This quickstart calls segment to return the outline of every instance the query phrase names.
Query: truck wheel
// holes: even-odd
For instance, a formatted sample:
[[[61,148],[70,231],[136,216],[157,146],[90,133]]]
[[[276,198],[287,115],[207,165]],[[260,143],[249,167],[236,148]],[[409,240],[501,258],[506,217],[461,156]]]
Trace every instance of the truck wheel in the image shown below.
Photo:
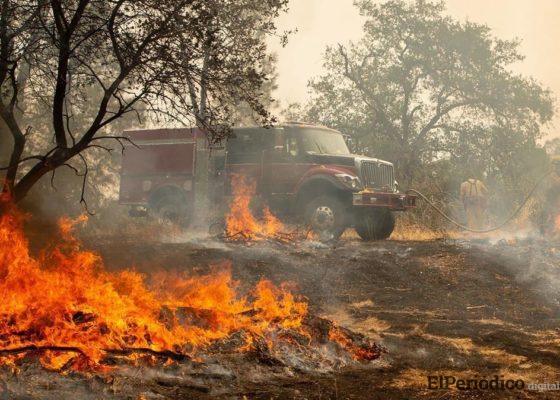
[[[335,240],[339,238],[348,226],[348,214],[346,208],[342,202],[336,198],[331,196],[319,196],[308,203],[305,209],[305,221],[314,234],[318,236],[321,241]]]
[[[354,228],[363,241],[384,240],[390,237],[395,227],[395,217],[391,212],[385,209],[378,209],[376,210],[369,210],[362,214],[358,214],[357,220]]]
[[[226,226],[226,221],[222,219],[218,220],[216,220],[210,223],[209,229],[208,230],[208,234],[213,237],[218,237],[226,234],[227,224]]]
[[[152,212],[159,218],[165,222],[170,222],[185,227],[189,225],[190,221],[188,209],[183,196],[177,193],[169,193],[164,196],[159,197],[153,201],[151,208]]]

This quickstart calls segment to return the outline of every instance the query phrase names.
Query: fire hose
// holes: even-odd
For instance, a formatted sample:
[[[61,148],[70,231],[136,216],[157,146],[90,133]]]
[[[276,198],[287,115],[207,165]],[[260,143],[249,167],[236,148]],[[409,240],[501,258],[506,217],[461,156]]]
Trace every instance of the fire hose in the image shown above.
[[[408,194],[415,194],[423,200],[440,215],[446,220],[461,229],[467,231],[475,233],[489,233],[501,229],[515,218],[527,204],[534,194],[537,189],[547,177],[553,173],[553,171],[549,171],[539,179],[528,193],[519,207],[512,212],[509,217],[504,220],[503,222],[496,226],[488,229],[473,229],[453,219],[431,201],[426,195],[415,189],[410,189],[405,192]]]

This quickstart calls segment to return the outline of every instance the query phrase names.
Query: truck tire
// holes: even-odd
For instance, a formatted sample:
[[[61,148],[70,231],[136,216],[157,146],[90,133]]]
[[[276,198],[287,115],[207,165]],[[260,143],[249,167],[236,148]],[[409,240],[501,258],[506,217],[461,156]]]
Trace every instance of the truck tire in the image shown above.
[[[305,221],[310,230],[322,241],[335,240],[339,238],[348,226],[348,215],[347,208],[340,200],[333,196],[319,196],[310,201],[305,208]]]
[[[220,219],[211,222],[208,229],[208,234],[213,237],[218,237],[222,236],[226,234],[227,226],[226,221],[222,219]]]
[[[178,225],[184,227],[188,226],[190,223],[190,213],[184,197],[180,192],[170,190],[161,193],[150,202],[150,209],[153,214],[164,222],[170,222]]]
[[[365,241],[384,240],[390,237],[395,227],[395,217],[389,210],[383,209],[378,209],[374,210],[367,210],[367,212],[358,214],[355,225],[355,229],[361,239]]]

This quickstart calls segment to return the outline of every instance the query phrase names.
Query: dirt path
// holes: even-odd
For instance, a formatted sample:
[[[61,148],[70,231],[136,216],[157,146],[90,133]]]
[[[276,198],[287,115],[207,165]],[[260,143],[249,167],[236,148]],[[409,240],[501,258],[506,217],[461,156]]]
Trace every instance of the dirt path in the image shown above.
[[[278,282],[289,281],[297,284],[300,292],[308,298],[313,310],[345,326],[373,337],[388,349],[384,364],[375,368],[354,369],[332,375],[317,377],[280,378],[265,385],[253,382],[242,382],[240,395],[245,393],[250,398],[367,399],[444,398],[558,398],[560,392],[510,391],[490,390],[480,391],[428,390],[428,375],[449,375],[461,379],[492,379],[495,375],[504,380],[523,380],[525,384],[560,381],[560,258],[555,249],[531,242],[493,245],[483,243],[434,241],[428,242],[388,242],[369,244],[347,239],[332,248],[313,243],[296,246],[258,245],[250,246],[216,243],[170,243],[148,244],[98,242],[94,244],[113,269],[133,264],[139,269],[147,272],[158,266],[204,272],[211,265],[230,259],[235,277],[248,286],[262,277]]]

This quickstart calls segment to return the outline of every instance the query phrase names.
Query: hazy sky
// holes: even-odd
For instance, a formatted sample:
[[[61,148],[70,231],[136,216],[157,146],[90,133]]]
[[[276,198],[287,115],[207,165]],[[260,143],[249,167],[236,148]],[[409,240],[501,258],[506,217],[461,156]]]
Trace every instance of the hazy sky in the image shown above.
[[[303,101],[308,97],[307,81],[322,72],[322,55],[326,46],[360,39],[363,20],[353,5],[353,0],[290,0],[290,11],[279,19],[278,26],[280,30],[299,29],[296,34],[292,35],[287,46],[283,49],[276,40],[271,40],[271,49],[278,54],[279,89],[275,96],[285,105],[290,102]],[[560,97],[560,0],[446,0],[448,11],[454,17],[488,24],[493,30],[495,35],[505,39],[518,38],[522,40],[521,51],[527,58],[515,67],[516,71],[533,76],[545,86],[553,90],[556,97]],[[560,115],[558,115],[552,125],[547,131],[554,136],[560,136]]]

